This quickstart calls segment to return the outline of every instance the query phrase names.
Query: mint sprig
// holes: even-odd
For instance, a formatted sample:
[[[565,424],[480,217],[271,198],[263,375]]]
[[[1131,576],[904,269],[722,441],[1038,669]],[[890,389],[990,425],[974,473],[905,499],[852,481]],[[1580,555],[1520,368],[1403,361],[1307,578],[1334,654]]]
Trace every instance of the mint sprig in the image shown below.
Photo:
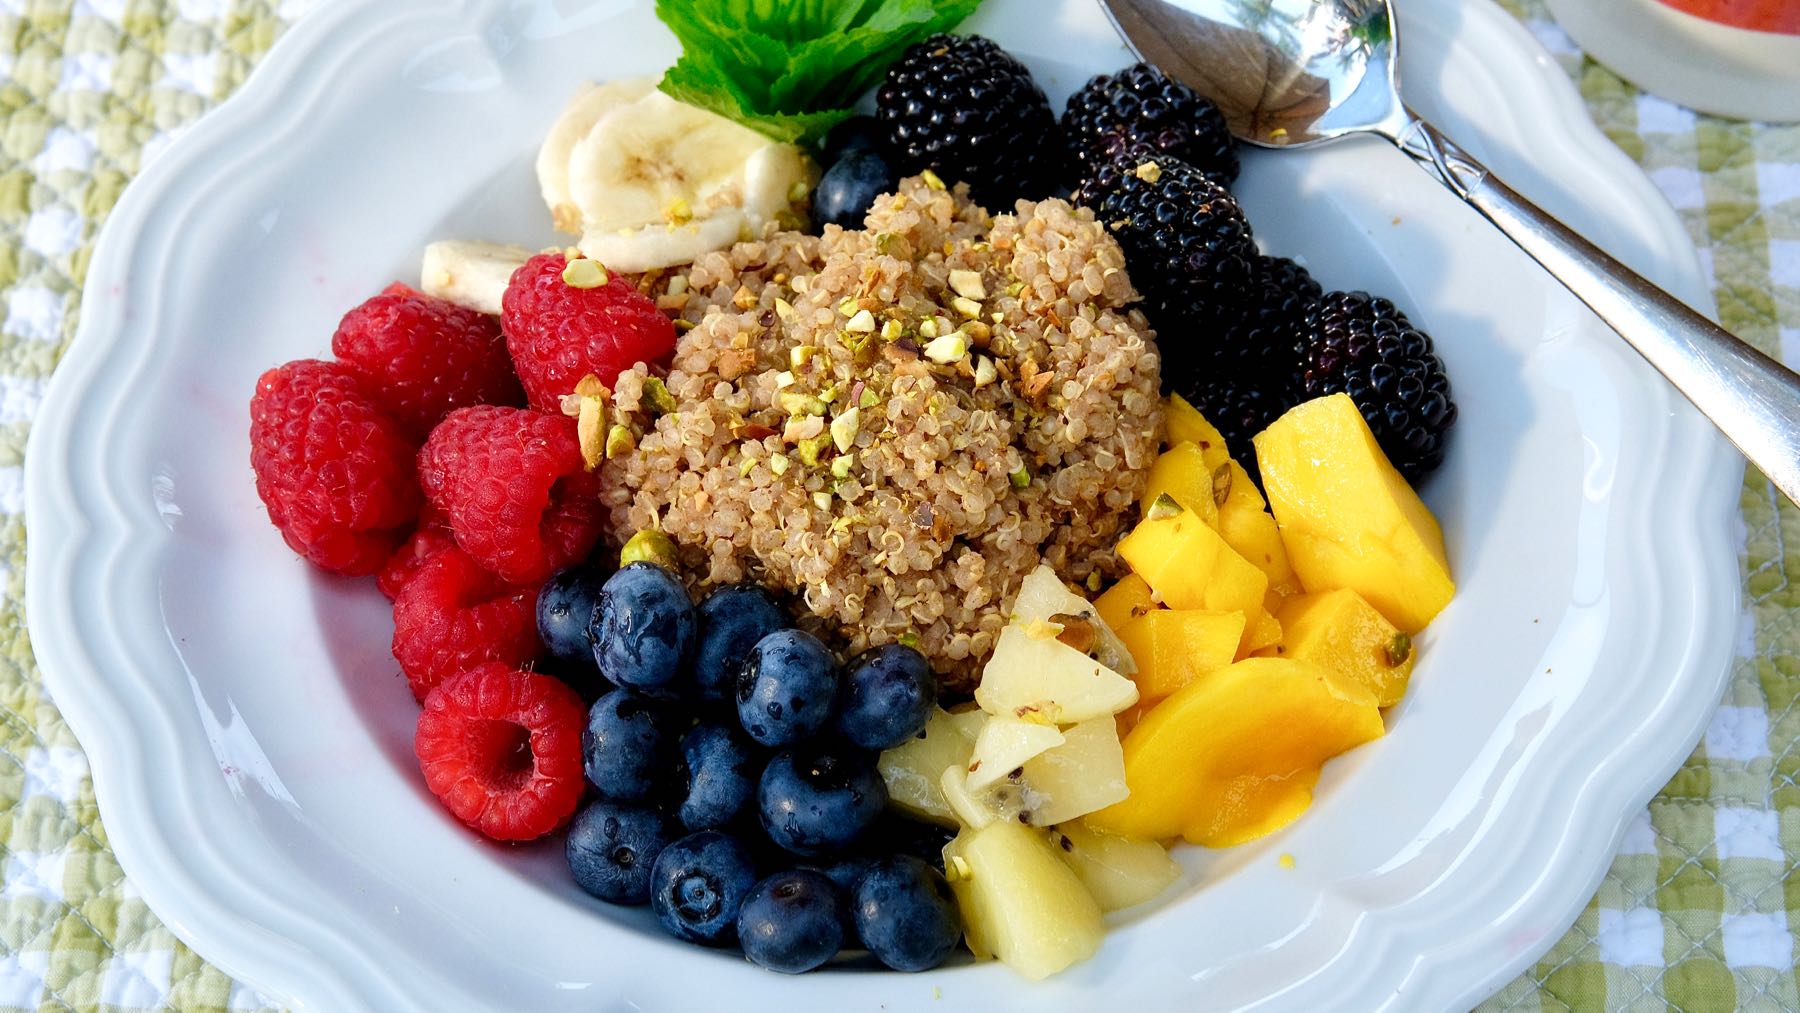
[[[934,34],[950,30],[975,10],[981,0],[657,0],[656,13],[683,45],[683,55],[665,75],[659,87],[673,98],[718,113],[777,140],[817,145],[831,127],[852,114],[851,104],[882,78],[887,68],[906,48]]]

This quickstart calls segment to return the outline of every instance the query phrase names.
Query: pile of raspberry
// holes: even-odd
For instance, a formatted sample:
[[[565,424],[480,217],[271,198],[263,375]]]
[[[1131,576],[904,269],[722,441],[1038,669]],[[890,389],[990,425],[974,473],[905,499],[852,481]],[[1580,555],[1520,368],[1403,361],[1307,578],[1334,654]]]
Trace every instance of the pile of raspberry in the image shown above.
[[[250,404],[251,462],[259,495],[288,545],[317,568],[347,577],[373,576],[394,605],[393,653],[422,709],[414,745],[426,783],[457,818],[497,840],[526,841],[554,831],[572,816],[583,794],[581,737],[587,710],[576,688],[538,670],[537,595],[547,576],[587,558],[602,535],[599,477],[583,456],[575,419],[561,412],[562,401],[589,375],[611,388],[621,370],[666,362],[675,345],[674,323],[628,280],[548,252],[529,260],[512,277],[498,318],[395,284],[345,314],[332,339],[333,359],[302,359],[262,374]]]

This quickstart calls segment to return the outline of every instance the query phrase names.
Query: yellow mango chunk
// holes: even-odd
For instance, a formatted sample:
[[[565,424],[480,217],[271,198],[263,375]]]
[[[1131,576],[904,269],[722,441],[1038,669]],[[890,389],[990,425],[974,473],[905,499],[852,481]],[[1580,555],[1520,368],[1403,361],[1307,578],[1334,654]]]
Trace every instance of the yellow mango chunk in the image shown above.
[[[1203,454],[1208,475],[1229,462],[1229,453],[1223,436],[1198,410],[1178,394],[1170,394],[1165,398],[1164,405],[1166,443],[1171,447],[1185,441],[1196,445]]]
[[[1430,511],[1388,461],[1348,394],[1336,394],[1297,405],[1255,438],[1258,461],[1271,508],[1292,567],[1306,592],[1353,589],[1405,633],[1416,634],[1452,599],[1454,588],[1441,531]]]
[[[1154,610],[1124,625],[1117,631],[1139,667],[1132,677],[1138,686],[1140,701],[1153,701],[1166,697],[1211,671],[1232,663],[1244,634],[1245,617],[1243,612],[1218,612],[1198,610]]]
[[[1266,834],[1291,821],[1309,805],[1319,769],[1328,759],[1385,733],[1381,715],[1368,688],[1317,666],[1286,658],[1249,658],[1213,673],[1160,702],[1142,717],[1123,742],[1129,797],[1085,818],[1093,829],[1139,839],[1161,839],[1178,836],[1209,847],[1226,847]]]
[[[1256,652],[1281,646],[1284,638],[1284,627],[1277,617],[1266,610],[1257,610],[1250,619],[1244,632],[1239,651],[1236,657],[1240,659]]]
[[[1159,607],[1147,582],[1136,574],[1128,574],[1091,602],[1097,613],[1107,627],[1117,632],[1126,624]]]
[[[1414,662],[1411,640],[1351,589],[1338,590],[1298,596],[1284,603],[1279,615],[1284,633],[1280,656],[1310,662],[1330,669],[1369,688],[1381,708],[1398,704],[1407,689]]]
[[[1224,501],[1218,505],[1216,525],[1228,545],[1266,573],[1270,587],[1285,596],[1300,592],[1300,585],[1292,570],[1275,518],[1268,512],[1264,499],[1244,468],[1234,460],[1229,462],[1231,478]]]
[[[1170,608],[1236,612],[1252,615],[1261,609],[1268,587],[1267,575],[1234,551],[1212,527],[1193,511],[1183,510],[1172,516],[1141,521],[1118,545],[1119,555],[1147,582],[1161,602]],[[1240,650],[1248,642],[1248,626],[1245,640],[1240,640]]]
[[[1200,515],[1208,524],[1217,526],[1219,507],[1216,498],[1213,469],[1208,467],[1204,454],[1196,444],[1184,441],[1176,444],[1157,458],[1150,471],[1146,490],[1141,500],[1142,511],[1147,515],[1159,495],[1168,495],[1184,507]]]

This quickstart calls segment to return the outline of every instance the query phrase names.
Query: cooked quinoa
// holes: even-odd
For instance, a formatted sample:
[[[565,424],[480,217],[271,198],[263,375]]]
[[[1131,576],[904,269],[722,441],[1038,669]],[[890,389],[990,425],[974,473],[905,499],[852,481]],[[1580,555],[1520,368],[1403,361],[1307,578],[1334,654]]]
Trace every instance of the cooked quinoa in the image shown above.
[[[1020,580],[1042,560],[1075,582],[1118,569],[1112,548],[1131,518],[1157,447],[1159,359],[1117,245],[1088,211],[1059,200],[1019,203],[1017,213],[991,216],[955,192],[913,177],[870,210],[865,231],[787,232],[705,256],[683,275],[657,281],[660,302],[687,321],[661,392],[643,366],[618,378],[613,418],[636,438],[628,451],[618,430],[603,474],[615,539],[656,527],[680,545],[683,567],[706,584],[754,579],[793,593],[846,653],[901,639],[925,651],[949,689],[970,688],[1003,625]]]

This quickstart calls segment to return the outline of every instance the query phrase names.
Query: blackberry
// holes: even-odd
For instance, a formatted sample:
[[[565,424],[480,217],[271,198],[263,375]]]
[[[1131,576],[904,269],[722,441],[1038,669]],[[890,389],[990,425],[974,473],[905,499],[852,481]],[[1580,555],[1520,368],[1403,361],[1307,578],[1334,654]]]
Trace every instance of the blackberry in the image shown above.
[[[1061,179],[1063,142],[1047,97],[1024,66],[986,37],[939,34],[909,48],[890,68],[877,94],[877,120],[886,128],[888,146],[902,176],[932,168],[946,183],[967,182],[977,204],[1008,211],[1017,198],[1041,199],[1050,195]]]
[[[1259,377],[1241,377],[1221,373],[1179,392],[1224,436],[1230,456],[1239,463],[1260,487],[1260,479],[1252,439],[1293,405],[1292,388],[1286,385],[1272,386]]]
[[[1315,302],[1300,324],[1298,349],[1303,353],[1297,393],[1303,400],[1343,392],[1355,402],[1390,461],[1409,482],[1417,483],[1442,463],[1446,434],[1458,417],[1446,372],[1429,336],[1417,329],[1391,301],[1361,291],[1328,293]]]
[[[1138,146],[1185,161],[1214,178],[1222,186],[1229,186],[1237,177],[1239,166],[1236,144],[1226,120],[1213,102],[1152,66],[1141,63],[1111,75],[1095,76],[1069,99],[1062,123],[1082,176],[1080,192],[1097,202],[1105,185],[1095,186],[1095,178],[1121,155]]]
[[[1164,361],[1190,373],[1199,366],[1209,346],[1205,339],[1241,324],[1246,317],[1245,300],[1258,256],[1250,226],[1234,198],[1217,182],[1181,160],[1165,157],[1139,166],[1121,178],[1117,187],[1102,199],[1096,213],[1122,246],[1133,282],[1144,296],[1144,313],[1156,329]]]

